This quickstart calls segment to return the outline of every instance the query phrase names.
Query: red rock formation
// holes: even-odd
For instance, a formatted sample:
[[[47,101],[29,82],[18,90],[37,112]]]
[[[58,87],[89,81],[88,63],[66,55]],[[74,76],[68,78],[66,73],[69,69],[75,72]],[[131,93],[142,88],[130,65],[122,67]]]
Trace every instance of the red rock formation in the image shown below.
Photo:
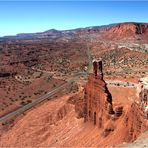
[[[147,40],[148,34],[148,23],[141,23],[131,22],[127,22],[125,23],[120,23],[115,25],[103,27],[102,29],[102,27],[87,29],[88,28],[84,29],[83,29],[78,32],[79,35],[87,35],[85,34],[92,36],[90,35],[94,35],[94,36],[91,37],[93,38],[95,36],[96,39],[100,39],[103,40],[101,39],[110,40],[114,40],[121,39],[119,40],[130,38],[130,39],[134,39]]]
[[[138,35],[148,35],[148,24],[140,23],[134,23],[130,22],[132,23],[124,23],[118,24],[112,27],[107,30],[106,31],[105,37],[110,39],[114,38],[113,39],[121,38],[120,39],[127,37],[125,38],[130,37],[135,38],[137,34]]]
[[[98,67],[97,66],[97,62],[95,60],[93,63],[93,71],[95,75],[96,78],[97,75],[97,71]]]
[[[112,108],[112,97],[107,88],[104,79],[103,81],[102,68],[102,61],[96,62],[98,61],[94,61],[93,64],[94,74],[90,74],[88,78],[88,82],[86,86],[84,100],[84,117],[85,121],[90,121],[94,123],[94,125],[98,125],[100,128],[102,124],[102,117],[106,117],[105,118],[109,115],[107,114],[114,114],[114,112]]]
[[[134,23],[130,22],[128,23],[124,23],[118,24],[114,26],[107,30],[113,33],[123,34],[124,33],[129,32],[134,34],[138,34],[147,33],[148,29],[148,24],[144,23]]]
[[[94,74],[90,74],[88,78],[88,83],[87,83],[85,88],[84,103],[84,120],[85,122],[89,122],[93,124],[99,128],[101,132],[97,134],[100,135],[104,140],[105,141],[115,141],[112,143],[117,144],[124,142],[129,142],[133,141],[142,133],[146,130],[148,129],[148,122],[146,118],[145,114],[141,108],[140,104],[133,102],[130,103],[125,105],[126,104],[115,105],[113,108],[112,97],[108,90],[104,80],[99,77],[100,73],[97,73],[97,76],[95,76],[95,72]],[[106,146],[109,144],[102,142],[104,141],[100,142],[98,140],[98,143],[102,146]],[[114,140],[114,137],[118,137],[117,140]]]
[[[148,77],[144,77],[146,78],[141,78],[138,90],[138,92],[137,92],[139,96],[139,100],[141,107],[145,113],[145,114],[147,117],[148,119]]]
[[[123,111],[123,107],[121,106],[117,107],[115,109],[115,115],[116,117],[120,117],[122,115]]]
[[[71,97],[69,98],[68,103],[76,105],[75,106],[75,111],[77,114],[77,118],[83,118],[84,116],[84,90],[80,91],[79,93],[77,93]]]
[[[148,123],[146,117],[145,119],[145,115],[141,109],[139,105],[140,104],[135,103],[131,103],[133,104],[129,105],[129,108],[126,114],[125,112],[125,115],[124,115],[122,123],[124,128],[126,128],[125,133],[127,135],[126,137],[126,141],[134,141],[139,135],[147,130],[148,130]]]
[[[97,125],[99,128],[102,125],[101,120],[102,122],[102,118],[104,118],[103,121],[107,119],[109,114],[113,114],[114,113],[112,107],[112,99],[111,95],[108,90],[104,81],[104,80],[94,77],[93,73],[92,75],[91,73],[88,78],[88,83],[86,84],[84,100],[84,115],[85,121],[90,121]]]

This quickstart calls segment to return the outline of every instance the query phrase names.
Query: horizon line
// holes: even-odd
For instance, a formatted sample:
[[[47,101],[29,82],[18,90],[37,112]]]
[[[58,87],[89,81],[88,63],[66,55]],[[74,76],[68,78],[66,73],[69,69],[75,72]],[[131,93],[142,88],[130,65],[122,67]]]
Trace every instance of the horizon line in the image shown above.
[[[98,27],[112,25],[127,23],[144,23],[142,24],[147,23],[148,23],[148,22],[143,22],[129,21],[125,21],[123,22],[122,22],[114,23],[115,22],[111,23],[98,25],[88,26],[82,26],[74,28],[61,29],[55,28],[50,28],[42,31],[30,32],[22,32],[14,34],[10,34],[2,36],[0,35],[1,38],[9,36],[9,37],[14,36],[16,36],[20,34],[31,34],[42,33],[50,30],[65,31],[79,29],[83,28],[81,29],[84,29],[90,27]]]

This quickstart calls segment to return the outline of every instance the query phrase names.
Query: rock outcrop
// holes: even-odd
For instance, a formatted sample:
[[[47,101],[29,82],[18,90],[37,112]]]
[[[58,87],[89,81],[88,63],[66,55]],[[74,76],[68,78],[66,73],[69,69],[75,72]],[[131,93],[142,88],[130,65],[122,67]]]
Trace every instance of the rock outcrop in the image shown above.
[[[133,141],[136,140],[139,135],[147,130],[148,130],[147,119],[146,119],[144,114],[139,105],[140,104],[134,103],[132,103],[129,107],[129,109],[125,117],[124,118],[124,122],[123,124],[126,128],[127,126],[128,132],[127,130],[128,135],[127,133],[127,139],[125,140],[129,141]]]
[[[107,39],[112,40],[128,38],[133,39],[141,39],[144,38],[145,40],[147,35],[148,37],[148,24],[146,23],[140,23],[126,22],[128,23],[124,23],[118,24],[108,29],[104,32],[104,38]]]
[[[148,23],[144,23],[130,22],[126,22],[124,23],[120,23],[114,24],[110,26],[102,27],[92,28],[90,29],[86,28],[79,31],[78,34],[82,36],[82,35],[86,35],[86,34],[90,36],[90,38],[94,39],[105,40],[121,40],[126,39],[127,41],[127,37],[129,39],[136,40],[134,39],[143,40],[147,40],[148,34]]]
[[[148,118],[148,77],[143,77],[145,78],[141,78],[139,84],[140,82],[137,92],[138,97],[139,95],[139,101],[140,105],[144,112],[147,118]]]
[[[109,114],[114,114],[114,112],[112,108],[112,99],[111,95],[108,90],[104,81],[98,78],[94,78],[96,77],[92,74],[90,74],[88,78],[88,83],[86,84],[84,100],[84,107],[85,121],[90,121],[94,123],[94,124],[99,126],[100,127],[102,121],[105,121],[108,117]]]
[[[112,97],[107,87],[102,75],[102,68],[100,68],[96,69],[97,66],[99,62],[95,61],[94,62],[94,72],[93,74],[89,74],[88,79],[88,81],[85,88],[84,101],[84,120],[86,123],[90,123],[95,126],[93,127],[95,128],[97,127],[101,131],[97,134],[101,136],[99,137],[105,141],[106,141],[106,145],[102,142],[97,142],[102,146],[108,146],[107,142],[109,139],[114,141],[114,143],[118,144],[124,142],[131,142],[135,140],[142,133],[147,130],[148,130],[148,122],[144,112],[143,111],[140,105],[134,101],[128,104],[116,104],[116,102],[113,102]],[[114,140],[113,137],[118,137],[117,140]]]
[[[103,80],[102,67],[102,62],[100,61],[94,61],[93,64],[93,68],[94,74],[90,74],[88,78],[88,83],[86,84],[84,100],[84,119],[85,121],[89,121],[93,122],[94,125],[98,125],[98,127],[101,127],[103,121],[104,122],[108,117],[108,115],[114,114],[114,112],[112,106],[112,97],[107,88],[105,81]]]
[[[84,116],[84,90],[81,90],[81,91],[77,93],[69,98],[68,103],[73,104],[75,107],[75,111],[77,114],[77,118],[83,118]]]
[[[147,33],[148,31],[148,24],[144,23],[136,23],[131,22],[127,23],[124,23],[118,24],[114,26],[107,30],[110,32],[116,34],[114,33],[121,34],[129,33],[134,34],[140,34]]]

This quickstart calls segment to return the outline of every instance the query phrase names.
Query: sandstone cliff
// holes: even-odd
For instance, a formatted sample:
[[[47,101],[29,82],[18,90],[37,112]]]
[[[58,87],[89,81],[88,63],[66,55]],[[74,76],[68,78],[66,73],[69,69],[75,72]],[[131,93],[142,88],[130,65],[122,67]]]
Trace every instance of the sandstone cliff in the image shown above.
[[[147,36],[148,34],[148,24],[144,23],[134,23],[130,22],[132,23],[124,23],[118,24],[106,30],[105,37],[109,39],[121,39],[126,38],[126,39],[130,37],[131,38],[135,38],[139,36],[141,37],[141,35],[143,36]]]
[[[138,40],[147,40],[148,34],[148,23],[143,23],[129,22],[125,22],[127,23],[122,23],[114,24],[114,25],[102,28],[101,27],[88,29],[83,29],[79,31],[78,30],[78,34],[82,36],[87,34],[90,38],[94,39],[105,40],[124,40],[124,38],[127,42],[127,39]]]

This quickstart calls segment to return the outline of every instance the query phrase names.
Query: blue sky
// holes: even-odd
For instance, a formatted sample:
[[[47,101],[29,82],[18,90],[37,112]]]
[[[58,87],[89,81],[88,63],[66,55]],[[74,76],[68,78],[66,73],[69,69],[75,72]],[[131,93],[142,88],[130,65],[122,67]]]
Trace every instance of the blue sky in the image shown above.
[[[107,1],[102,2],[98,1],[64,1],[60,2],[56,1],[52,2],[53,1],[29,1],[24,2],[14,1],[16,2],[6,1],[4,2],[0,1],[0,36],[9,35],[14,35],[18,33],[27,33],[44,31],[53,28],[62,30],[63,29],[72,29],[81,27],[92,26],[102,25],[107,24],[132,21],[139,22],[148,22],[148,1],[139,2],[130,1],[132,2],[126,1],[122,2],[116,1],[112,2],[112,1],[107,2]]]

